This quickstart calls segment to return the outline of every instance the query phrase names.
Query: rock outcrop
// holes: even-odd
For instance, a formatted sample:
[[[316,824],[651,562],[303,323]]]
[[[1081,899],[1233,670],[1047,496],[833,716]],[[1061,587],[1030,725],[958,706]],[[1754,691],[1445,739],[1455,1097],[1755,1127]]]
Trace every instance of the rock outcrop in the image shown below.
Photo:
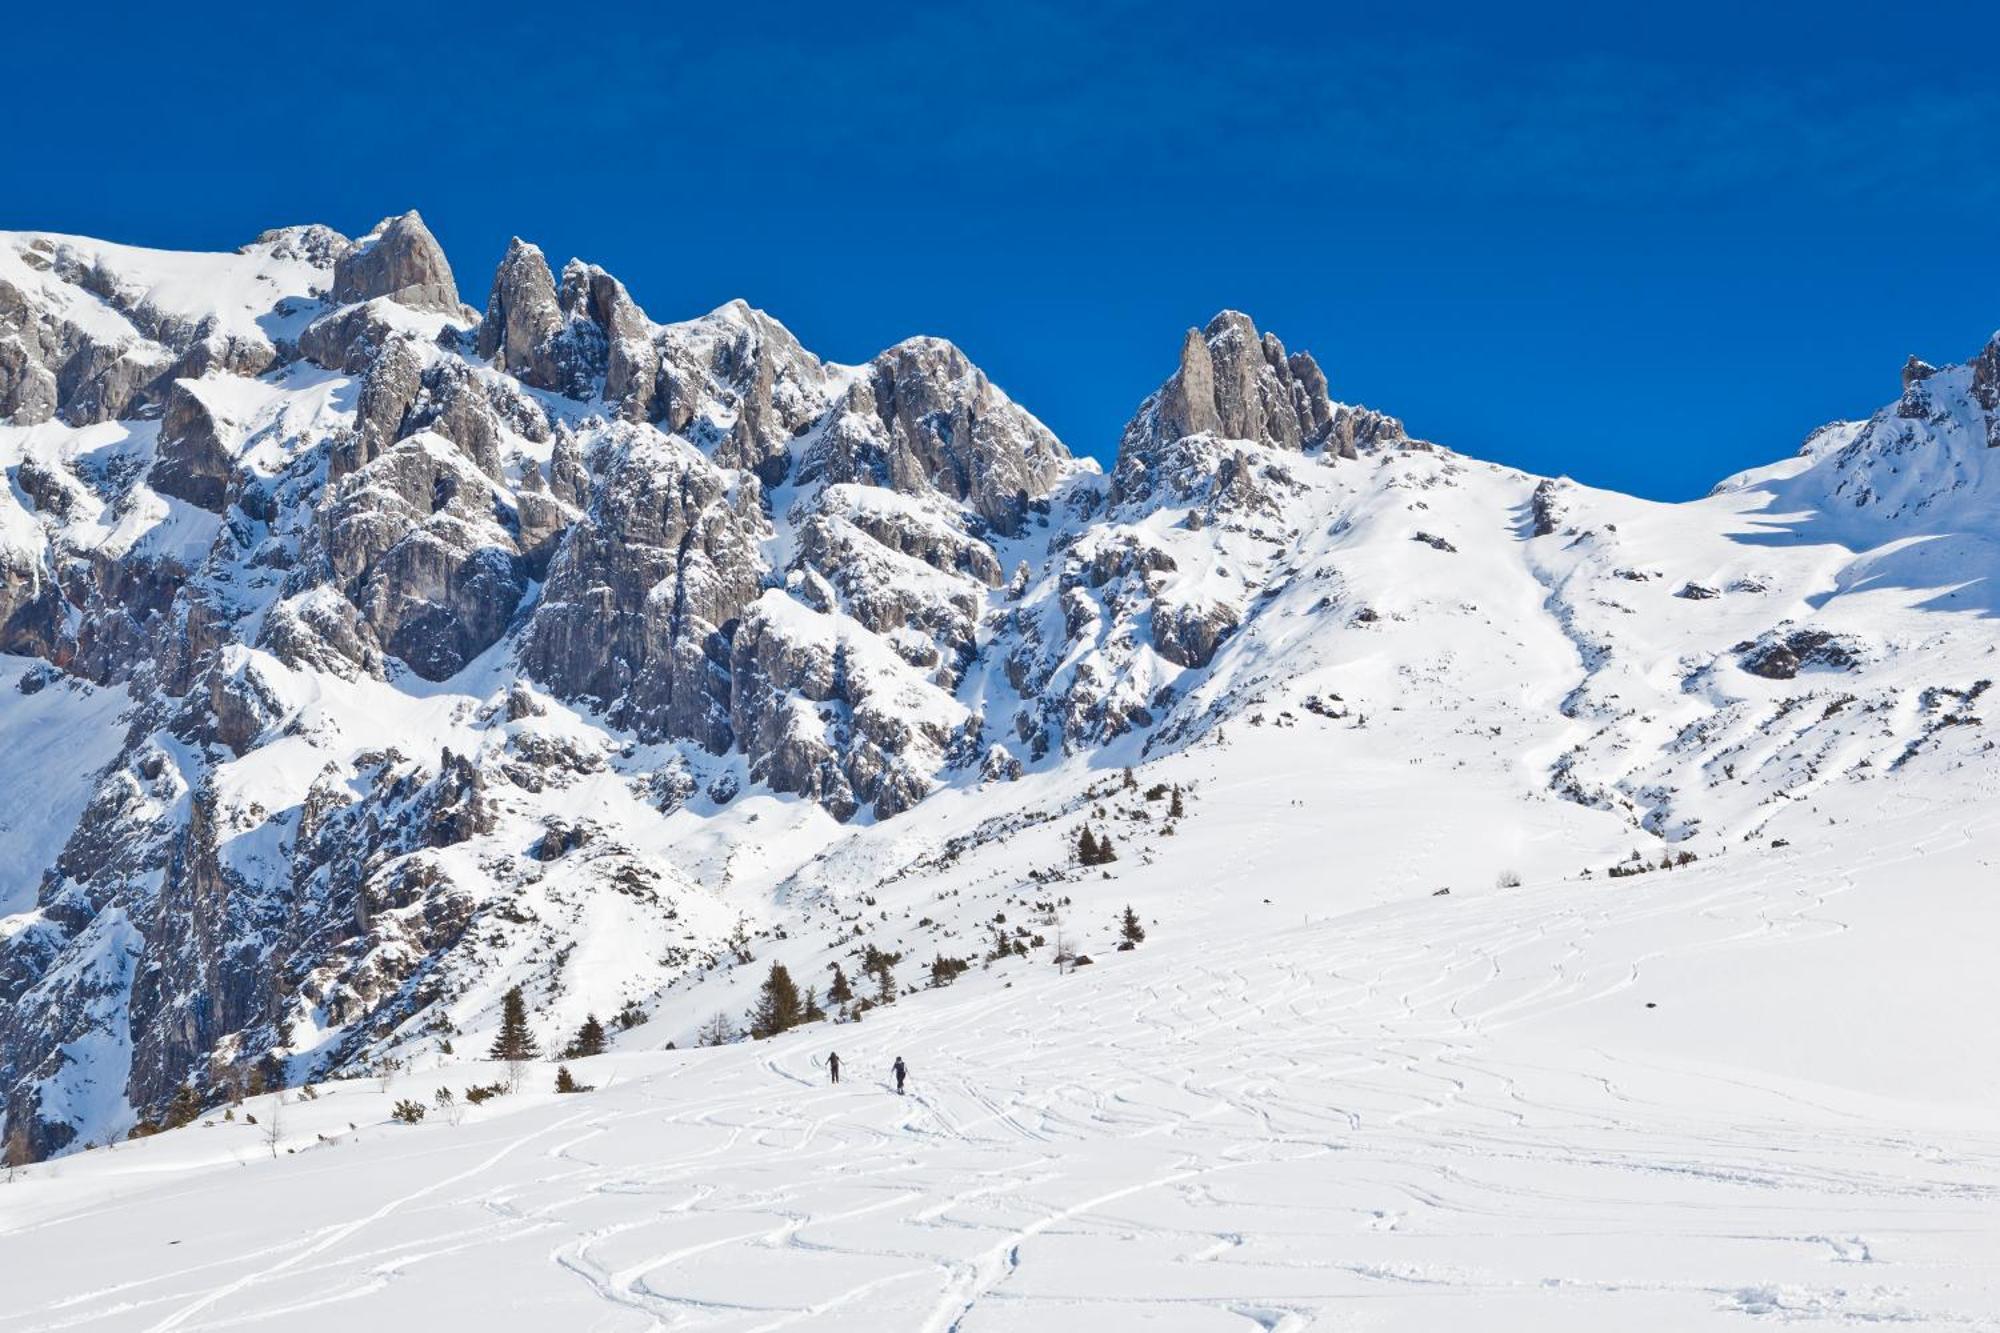
[[[1112,505],[1145,501],[1180,472],[1172,490],[1184,500],[1211,488],[1201,481],[1228,452],[1184,443],[1196,439],[1247,443],[1284,452],[1321,451],[1352,460],[1360,451],[1410,443],[1400,422],[1383,414],[1331,401],[1325,375],[1309,353],[1288,353],[1274,334],[1260,333],[1245,314],[1224,310],[1203,329],[1185,333],[1175,373],[1141,406],[1122,437],[1110,495]],[[1241,456],[1232,468],[1240,478],[1255,463]]]
[[[579,398],[586,396],[592,360],[589,345],[577,346],[558,298],[554,278],[540,249],[516,237],[512,240],[493,281],[486,310],[477,334],[476,351],[528,386]]]
[[[332,300],[342,306],[385,297],[407,307],[456,315],[462,310],[457,287],[441,247],[415,210],[385,220],[339,255],[333,265]]]

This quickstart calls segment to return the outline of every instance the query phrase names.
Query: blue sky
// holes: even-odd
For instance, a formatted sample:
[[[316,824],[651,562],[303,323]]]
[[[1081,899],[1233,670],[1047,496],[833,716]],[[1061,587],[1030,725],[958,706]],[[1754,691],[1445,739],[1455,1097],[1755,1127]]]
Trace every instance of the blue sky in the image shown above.
[[[71,9],[39,4],[9,16],[11,104],[20,123],[1,148],[0,226],[76,231],[152,245],[228,248],[279,222],[325,221],[353,235],[385,213],[421,208],[476,305],[511,234],[609,267],[657,320],[687,317],[739,295],[777,315],[823,356],[855,361],[912,332],[950,336],[1078,451],[1108,456],[1131,409],[1170,369],[1182,330],[1231,305],[1323,362],[1337,396],[1400,414],[1415,432],[1483,457],[1669,499],[1699,494],[1723,474],[1789,453],[1812,426],[1892,400],[1901,358],[1966,359],[2000,322],[2000,7],[1672,5],[1638,16],[1623,6],[1010,4],[926,7],[762,4],[553,8],[492,2],[458,9],[404,5],[93,8],[86,41]]]

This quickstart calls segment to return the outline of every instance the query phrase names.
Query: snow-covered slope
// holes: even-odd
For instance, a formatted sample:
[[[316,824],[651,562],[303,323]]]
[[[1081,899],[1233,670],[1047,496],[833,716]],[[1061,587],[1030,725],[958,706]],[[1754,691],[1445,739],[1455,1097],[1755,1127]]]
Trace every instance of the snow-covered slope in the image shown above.
[[[1505,870],[1545,882],[1691,857],[1700,868],[1808,846],[1826,818],[1915,800],[1953,820],[1995,767],[1977,705],[1992,676],[1990,446],[1999,343],[1962,368],[1911,367],[1901,401],[1691,505],[1659,505],[1467,459],[1332,396],[1321,368],[1231,311],[1186,335],[1166,381],[1136,412],[1108,474],[1076,457],[947,342],[915,337],[856,367],[822,363],[771,318],[737,302],[687,323],[654,323],[602,269],[510,246],[480,313],[465,306],[442,252],[413,213],[351,241],[319,226],[268,233],[235,256],[179,256],[37,234],[0,237],[0,624],[9,787],[38,793],[0,821],[9,862],[0,922],[0,1076],[7,1137],[23,1155],[70,1154],[156,1123],[181,1093],[214,1108],[256,1079],[301,1082],[451,1062],[486,1046],[506,988],[526,986],[545,1038],[622,1010],[651,1020],[625,1038],[651,1048],[748,1004],[746,953],[820,980],[873,949],[902,954],[905,985],[934,959],[992,953],[994,920],[1102,883],[1074,862],[1083,826],[1154,867],[1166,923],[1175,862],[1241,868],[1262,846],[1319,848],[1325,875],[1285,860],[1267,891],[1326,918],[1488,884]],[[1275,783],[1256,821],[1204,821],[1208,761]],[[1238,897],[1188,908],[1188,931],[1250,907]],[[1017,938],[1047,968],[1047,928]]]
[[[435,1092],[505,1079],[505,1067],[429,1053],[408,1066],[214,1109],[187,1128],[30,1167],[0,1189],[0,1328],[396,1327],[769,1329],[1692,1329],[1745,1323],[1991,1328],[2000,1317],[2000,1062],[1981,1032],[1995,1004],[1992,773],[1968,779],[1963,804],[1907,794],[1889,811],[1861,787],[1775,817],[1791,847],[1731,850],[1683,868],[1616,880],[1579,877],[1587,812],[1557,801],[1521,807],[1505,779],[1470,762],[1409,763],[1309,718],[1298,729],[1344,762],[1279,768],[1248,737],[1162,760],[1159,775],[1196,793],[1175,836],[1147,842],[1119,812],[1148,805],[1114,774],[1098,799],[1126,852],[1107,872],[1023,883],[1020,864],[1061,862],[1056,823],[894,876],[864,905],[911,935],[912,961],[977,944],[993,918],[1068,938],[1097,961],[1063,976],[1036,950],[845,1022],[715,1049],[660,1049],[713,1006],[735,1011],[770,958],[835,958],[831,901],[800,931],[670,1000],[605,1055],[569,1063],[589,1093],[553,1095],[551,1062],[528,1066],[519,1091],[462,1112],[439,1107]],[[978,817],[950,795],[904,815],[926,840]],[[1113,915],[1131,901],[1148,924],[1136,951],[1113,952]],[[416,1127],[389,1118],[405,1098],[432,1107]],[[887,1078],[897,1055],[914,1071],[907,1098]],[[1505,859],[1526,882],[1494,888],[1489,868]],[[555,1002],[541,1035],[557,1037],[574,1013]],[[827,1053],[844,1057],[843,1083],[828,1085]]]

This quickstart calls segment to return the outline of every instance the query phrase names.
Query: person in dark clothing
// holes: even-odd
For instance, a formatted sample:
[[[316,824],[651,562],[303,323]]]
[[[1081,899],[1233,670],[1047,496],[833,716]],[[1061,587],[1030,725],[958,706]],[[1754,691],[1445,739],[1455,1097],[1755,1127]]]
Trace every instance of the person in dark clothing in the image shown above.
[[[840,1080],[840,1057],[835,1053],[829,1053],[827,1060],[831,1083],[838,1084]]]
[[[902,1057],[898,1056],[891,1068],[896,1080],[896,1089],[900,1096],[904,1093],[904,1086],[907,1075],[907,1068]]]

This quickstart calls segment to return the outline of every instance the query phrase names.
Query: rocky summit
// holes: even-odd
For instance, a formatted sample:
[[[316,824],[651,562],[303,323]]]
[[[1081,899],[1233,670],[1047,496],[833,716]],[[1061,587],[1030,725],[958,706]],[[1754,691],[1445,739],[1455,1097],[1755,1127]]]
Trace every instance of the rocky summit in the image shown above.
[[[1708,850],[1762,835],[1776,814],[1820,789],[1991,762],[1977,709],[1991,675],[1993,562],[2000,340],[1961,365],[1909,363],[1898,400],[1868,421],[1822,428],[1798,455],[1687,505],[1657,505],[1462,457],[1334,395],[1327,372],[1233,310],[1160,345],[1164,381],[1135,411],[1108,471],[1068,448],[948,341],[916,336],[857,366],[822,362],[773,318],[742,303],[660,324],[604,269],[513,241],[475,310],[420,215],[409,211],[352,240],[322,225],[270,230],[232,254],[173,254],[54,234],[0,234],[0,721],[11,806],[0,823],[0,1092],[8,1137],[43,1158],[158,1122],[176,1095],[382,1068],[486,1021],[504,984],[538,983],[609,1015],[687,992],[745,950],[836,912],[842,940],[919,948],[918,925],[869,915],[872,887],[1090,808],[1087,783],[1256,732],[1338,764],[1435,755],[1445,733],[1491,741],[1494,782],[1581,819],[1598,841]]]

